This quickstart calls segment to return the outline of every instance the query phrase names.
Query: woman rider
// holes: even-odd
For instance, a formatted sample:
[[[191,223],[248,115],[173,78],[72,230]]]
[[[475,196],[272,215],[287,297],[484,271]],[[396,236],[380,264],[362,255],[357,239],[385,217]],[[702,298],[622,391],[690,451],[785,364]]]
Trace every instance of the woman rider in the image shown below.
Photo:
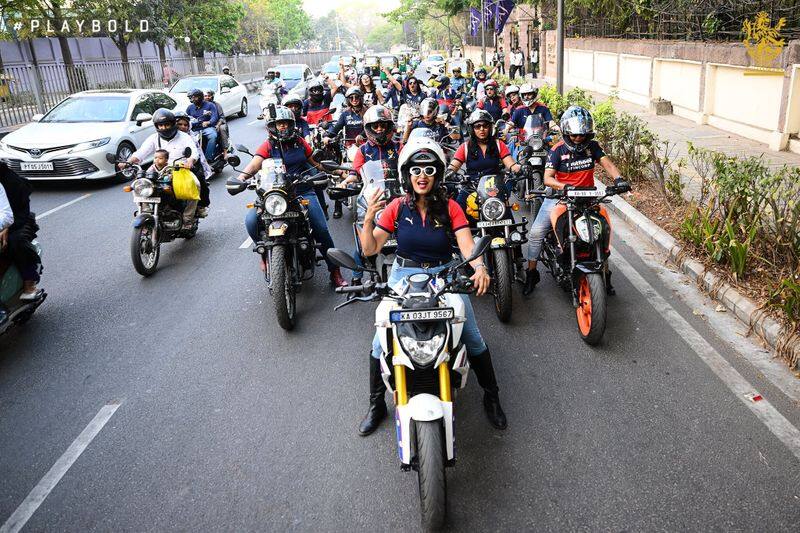
[[[261,169],[263,161],[268,158],[278,158],[282,160],[288,174],[298,175],[312,167],[322,170],[320,164],[313,159],[311,146],[297,133],[294,115],[289,109],[279,105],[276,109],[276,116],[268,118],[267,127],[269,138],[256,151],[253,158],[238,178],[244,181]],[[311,184],[297,186],[296,193],[308,201],[307,207],[309,218],[315,241],[321,245],[321,251],[327,263],[332,285],[336,287],[347,286],[338,267],[327,259],[327,250],[334,246],[321,206]],[[254,207],[248,211],[245,221],[246,229],[253,242],[259,242],[259,227],[261,220]],[[266,270],[266,265],[262,256],[262,269]]]
[[[363,253],[369,255],[378,253],[392,233],[397,241],[397,254],[387,283],[393,286],[409,275],[420,272],[435,274],[445,269],[452,259],[451,236],[455,237],[461,253],[466,258],[472,253],[474,242],[464,213],[454,201],[448,200],[441,185],[446,165],[443,151],[437,143],[427,138],[414,138],[401,152],[398,162],[399,171],[406,196],[394,200],[386,207],[381,199],[382,191],[376,191],[369,199],[363,227],[359,235]],[[484,408],[491,424],[498,429],[506,429],[507,421],[499,401],[498,388],[490,354],[477,326],[471,302],[464,296],[466,320],[462,334],[470,365],[475,372],[479,384],[484,390]],[[381,375],[380,364],[381,346],[377,334],[374,339],[370,361],[370,404],[369,409],[359,428],[360,435],[368,435],[376,429],[387,413],[384,395],[386,388]],[[481,257],[471,262],[475,272],[472,278],[479,296],[485,294],[490,284],[490,278]],[[383,214],[375,225],[375,216],[382,209]]]
[[[469,132],[469,139],[458,147],[450,164],[450,171],[456,172],[466,163],[466,176],[476,183],[484,175],[496,173],[501,169],[501,165],[513,172],[519,172],[521,168],[519,164],[515,163],[505,142],[495,138],[492,116],[485,110],[475,109],[466,121]],[[457,198],[457,202],[461,205],[462,209],[466,209],[466,201],[470,191],[462,189]]]

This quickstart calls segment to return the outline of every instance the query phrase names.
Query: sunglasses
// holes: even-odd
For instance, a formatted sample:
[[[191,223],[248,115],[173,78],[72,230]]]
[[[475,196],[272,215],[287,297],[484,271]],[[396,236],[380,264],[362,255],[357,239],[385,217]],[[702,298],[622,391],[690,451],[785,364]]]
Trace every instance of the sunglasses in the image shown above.
[[[489,129],[492,127],[487,123],[477,123],[473,125],[473,129]]]
[[[353,101],[357,100],[361,100],[362,97],[358,95],[352,95],[346,98],[349,98],[347,99]]]
[[[423,173],[428,176],[434,176],[436,173],[436,167],[432,166],[419,167],[415,166],[409,168],[410,175],[415,177],[419,176]]]

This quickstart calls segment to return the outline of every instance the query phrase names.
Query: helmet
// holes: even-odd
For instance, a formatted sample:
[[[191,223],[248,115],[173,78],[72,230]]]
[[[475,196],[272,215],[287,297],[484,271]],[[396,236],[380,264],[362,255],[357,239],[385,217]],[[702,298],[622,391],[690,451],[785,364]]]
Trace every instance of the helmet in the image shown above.
[[[595,136],[593,119],[589,111],[580,106],[570,106],[563,114],[560,120],[560,126],[564,143],[571,152],[579,152],[585,150],[590,142]],[[570,139],[569,135],[585,135],[585,140],[577,145]]]
[[[425,98],[420,104],[419,110],[422,117],[427,118],[435,115],[438,111],[438,103],[436,99],[432,98]]]
[[[411,184],[409,168],[413,166],[432,166],[436,167],[436,171],[432,191],[436,192],[444,175],[446,164],[446,159],[443,151],[439,144],[431,139],[424,137],[416,137],[408,141],[400,153],[398,159],[398,171],[401,178],[401,188],[407,193],[413,194],[413,188]]]
[[[268,68],[266,72],[265,80],[266,79],[268,78],[271,79],[275,77],[276,75],[277,74],[275,69],[273,68]]]
[[[474,133],[474,124],[481,122],[488,122],[490,126],[489,137],[494,136],[494,120],[492,116],[488,111],[481,109],[475,109],[469,116],[466,121],[466,123],[469,128],[470,137],[476,140]]]
[[[210,95],[212,102],[216,93],[214,91],[210,89],[206,89],[204,92],[204,95]]]
[[[445,103],[440,103],[438,107],[438,114],[441,115],[445,115],[446,121],[450,122],[449,121],[451,117],[451,111],[449,106]]]
[[[345,94],[345,98],[348,102],[348,104],[352,107],[348,99],[352,96],[358,96],[360,101],[359,106],[363,104],[363,92],[357,87],[350,87]]]
[[[530,84],[526,83],[521,86],[519,90],[520,96],[523,102],[526,106],[530,106],[535,102],[538,95],[538,88],[534,87]],[[529,95],[527,99],[525,95]]]
[[[296,134],[295,128],[296,124],[294,113],[284,106],[276,106],[275,111],[275,117],[269,117],[266,124],[270,137],[275,140],[282,141],[286,141],[292,139]],[[282,132],[277,129],[277,122],[289,121],[291,123],[289,128]]]
[[[312,101],[317,102],[321,101],[323,99],[324,91],[324,87],[321,81],[317,79],[314,79],[309,82],[307,86],[309,97]]]
[[[391,111],[382,105],[372,105],[366,112],[363,117],[364,129],[367,138],[374,143],[382,145],[393,137],[395,126]],[[386,126],[384,132],[378,133],[373,130],[373,125],[381,123]]]
[[[230,70],[230,68],[226,65],[227,66],[223,66],[222,71],[223,73],[227,74]]]
[[[189,90],[187,94],[187,96],[191,101],[194,97],[198,96],[202,98],[203,97],[203,93],[200,89],[196,88]]]
[[[303,103],[301,98],[295,94],[291,94],[286,96],[282,101],[282,105],[288,108],[290,105],[294,105],[299,106],[300,110],[292,112],[295,113],[295,119],[297,120],[301,117],[302,111]]]
[[[498,82],[496,80],[490,79],[484,83],[484,89],[488,89],[491,88],[495,90],[495,92],[497,92],[499,88]]]
[[[481,79],[481,75],[484,80],[486,78],[487,72],[485,68],[481,67],[477,69],[474,71],[476,78],[477,78]]]
[[[438,75],[437,81],[439,85],[439,89],[445,89],[450,83],[450,78],[444,75],[440,75],[439,77]]]
[[[159,137],[165,140],[171,140],[177,134],[177,125],[176,118],[173,112],[165,108],[158,108],[153,115],[153,123]],[[169,127],[164,130],[160,129],[159,126],[165,124]]]
[[[518,86],[514,85],[510,85],[506,87],[505,92],[505,96],[508,97],[512,94],[520,92],[520,88]]]
[[[174,114],[176,122],[182,120],[186,120],[188,124],[192,121],[188,114],[184,111],[175,111]]]

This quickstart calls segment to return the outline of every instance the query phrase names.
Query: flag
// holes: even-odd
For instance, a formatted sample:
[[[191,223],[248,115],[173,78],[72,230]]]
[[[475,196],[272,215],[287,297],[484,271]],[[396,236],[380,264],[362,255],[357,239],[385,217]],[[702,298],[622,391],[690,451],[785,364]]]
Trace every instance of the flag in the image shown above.
[[[481,12],[474,8],[470,8],[470,18],[469,22],[470,26],[470,32],[471,36],[477,36],[480,28],[481,22]]]
[[[504,27],[509,16],[515,5],[514,0],[497,0],[494,5],[495,34],[500,34]]]
[[[495,13],[495,6],[500,0],[484,0],[483,12],[484,16],[483,19],[483,23],[484,27],[488,29],[490,24],[494,17]]]

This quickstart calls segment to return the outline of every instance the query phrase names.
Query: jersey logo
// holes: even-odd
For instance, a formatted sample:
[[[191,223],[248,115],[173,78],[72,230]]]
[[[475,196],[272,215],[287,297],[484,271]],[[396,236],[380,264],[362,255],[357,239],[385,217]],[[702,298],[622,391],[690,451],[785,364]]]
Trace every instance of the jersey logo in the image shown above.
[[[412,218],[408,217],[404,217],[407,222],[408,220],[409,224],[413,225],[413,221]]]
[[[569,154],[565,154],[560,156],[562,161],[567,160],[570,158]]]

